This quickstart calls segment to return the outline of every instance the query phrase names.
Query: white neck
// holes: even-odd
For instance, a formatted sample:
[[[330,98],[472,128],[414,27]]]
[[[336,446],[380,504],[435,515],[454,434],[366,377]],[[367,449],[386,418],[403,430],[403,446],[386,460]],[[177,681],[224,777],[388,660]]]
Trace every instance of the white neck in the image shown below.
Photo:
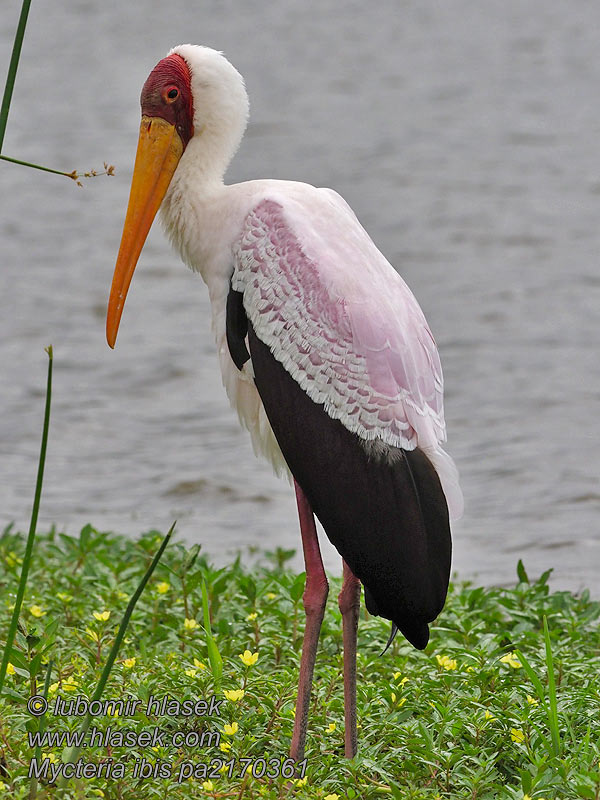
[[[190,142],[177,168],[161,207],[161,217],[166,233],[188,267],[201,274],[212,296],[213,291],[222,292],[222,281],[229,278],[232,240],[238,229],[245,211],[235,200],[238,186],[226,187],[223,178],[231,156],[222,147],[222,142],[209,140],[208,134],[200,137],[194,137]]]
[[[209,189],[223,185],[225,173],[239,146],[246,126],[245,122],[236,130],[223,130],[214,120],[209,120],[200,130],[195,132],[188,144],[174,176],[174,180],[182,180],[197,186],[202,185]]]

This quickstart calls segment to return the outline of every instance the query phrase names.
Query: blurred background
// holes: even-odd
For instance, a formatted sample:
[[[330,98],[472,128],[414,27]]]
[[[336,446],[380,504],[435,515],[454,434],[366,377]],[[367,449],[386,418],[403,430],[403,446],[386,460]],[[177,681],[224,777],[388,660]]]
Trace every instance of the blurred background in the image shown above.
[[[568,5],[559,0],[469,2],[286,0],[259,3],[199,0],[73,0],[32,6],[2,153],[67,171],[115,165],[116,176],[86,180],[82,189],[69,180],[2,162],[0,186],[0,522],[27,530],[37,468],[47,361],[44,346],[55,346],[55,386],[45,485],[38,531],[53,525],[75,536],[84,523],[133,535],[177,521],[178,535],[222,562],[238,549],[301,546],[292,490],[256,459],[221,386],[204,283],[182,265],[156,225],[149,237],[129,295],[115,352],[105,344],[104,322],[107,298],[124,217],[139,127],[139,92],[149,72],[174,44],[193,42],[222,50],[245,77],[251,101],[251,126],[227,177],[228,183],[260,177],[288,178],[333,187],[346,198],[373,239],[415,292],[437,340],[445,373],[448,449],[460,469],[467,510],[454,529],[454,571],[485,584],[513,582],[519,557],[532,577],[553,567],[552,587],[596,591],[600,563],[599,346],[600,334],[600,102],[600,6],[591,0]],[[21,2],[5,0],[0,21],[0,71],[3,86]],[[339,572],[338,554],[325,546],[326,567]]]

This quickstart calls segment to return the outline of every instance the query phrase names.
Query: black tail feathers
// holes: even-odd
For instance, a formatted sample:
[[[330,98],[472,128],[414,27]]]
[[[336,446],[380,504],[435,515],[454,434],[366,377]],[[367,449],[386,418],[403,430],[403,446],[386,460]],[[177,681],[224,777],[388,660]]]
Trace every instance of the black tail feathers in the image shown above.
[[[393,621],[392,623],[391,632],[386,645],[384,649],[380,655],[380,657],[384,655],[387,651],[392,643],[399,629]]]

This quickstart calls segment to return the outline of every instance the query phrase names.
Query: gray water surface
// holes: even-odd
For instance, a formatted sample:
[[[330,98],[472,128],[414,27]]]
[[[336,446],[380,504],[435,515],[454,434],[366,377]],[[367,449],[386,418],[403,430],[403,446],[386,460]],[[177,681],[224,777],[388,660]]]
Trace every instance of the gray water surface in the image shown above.
[[[150,69],[175,44],[191,41],[223,50],[246,78],[251,101],[251,125],[228,175],[229,182],[261,177],[290,178],[333,187],[347,199],[374,240],[416,293],[437,339],[445,372],[448,448],[459,466],[466,503],[465,517],[454,527],[456,572],[485,583],[511,582],[519,557],[533,575],[553,566],[555,588],[597,588],[600,554],[599,368],[600,252],[600,5],[546,0],[488,2],[351,2],[280,0],[276,3],[77,0],[66,3],[32,5],[3,153],[70,171],[115,164],[117,177],[95,177],[80,190],[69,180],[0,162],[0,308],[0,524],[28,525],[39,448],[48,343],[55,347],[55,383],[52,425],[39,530],[54,524],[74,535],[86,523],[135,535],[152,527],[165,530],[176,517],[180,536],[203,545],[218,561],[246,545],[300,547],[293,492],[254,456],[221,387],[204,285],[181,265],[156,225],[148,240],[126,305],[117,348],[110,352],[104,337],[105,308],[127,200],[139,124],[139,91]],[[5,0],[0,18],[0,65],[6,69],[21,2]],[[326,566],[338,570],[339,558],[328,546]]]

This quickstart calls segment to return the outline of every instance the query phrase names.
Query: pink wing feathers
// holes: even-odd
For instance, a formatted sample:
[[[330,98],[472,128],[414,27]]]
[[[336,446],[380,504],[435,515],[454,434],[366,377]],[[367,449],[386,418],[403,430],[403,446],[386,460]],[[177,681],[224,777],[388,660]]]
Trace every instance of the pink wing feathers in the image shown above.
[[[438,444],[446,439],[443,411],[443,378],[437,347],[422,312],[410,289],[372,242],[347,204],[334,191],[305,187],[306,198],[273,192],[250,211],[234,252],[235,268],[231,287],[243,293],[245,311],[259,337],[313,401],[323,405],[328,414],[366,441],[378,439],[392,446],[411,450],[418,446],[430,457],[440,476],[452,518],[460,515],[463,506],[455,466]]]

